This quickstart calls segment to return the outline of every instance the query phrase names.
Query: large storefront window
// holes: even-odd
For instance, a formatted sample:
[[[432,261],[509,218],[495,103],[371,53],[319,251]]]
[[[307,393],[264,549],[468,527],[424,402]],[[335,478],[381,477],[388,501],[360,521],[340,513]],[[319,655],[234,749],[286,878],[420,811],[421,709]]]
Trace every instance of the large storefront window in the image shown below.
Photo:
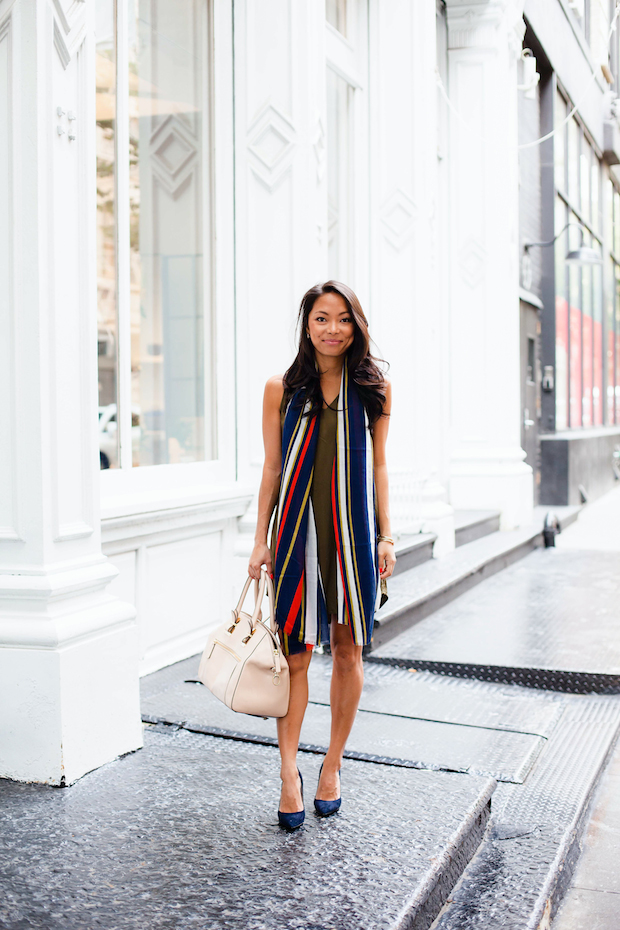
[[[605,334],[605,364],[606,386],[605,422],[609,425],[620,424],[620,192],[609,179],[606,190],[610,240],[610,254],[608,260],[608,279],[606,293],[604,330]]]
[[[96,103],[97,237],[97,303],[100,453],[101,467],[106,468],[117,464],[119,459],[117,416],[118,325],[117,306],[115,182],[116,138],[116,77],[114,0],[102,0],[97,7],[96,86],[97,92]]]
[[[556,189],[555,210],[555,232],[570,224],[555,242],[556,316],[556,429],[598,426],[604,421],[603,312],[602,274],[600,265],[568,265],[565,260],[566,253],[580,246],[583,233],[583,244],[602,254],[601,168],[599,160],[579,122],[573,117],[564,126],[568,104],[559,92],[556,101],[555,168]]]
[[[213,457],[211,406],[209,321],[206,300],[204,256],[208,239],[208,192],[207,43],[206,0],[106,0],[98,0],[97,73],[99,258],[100,443],[102,467],[171,464],[202,461]]]
[[[347,82],[330,68],[327,68],[327,129],[328,151],[328,276],[336,280],[347,281],[349,274],[348,250],[349,246],[351,165],[349,140],[350,132],[350,99],[354,91]]]

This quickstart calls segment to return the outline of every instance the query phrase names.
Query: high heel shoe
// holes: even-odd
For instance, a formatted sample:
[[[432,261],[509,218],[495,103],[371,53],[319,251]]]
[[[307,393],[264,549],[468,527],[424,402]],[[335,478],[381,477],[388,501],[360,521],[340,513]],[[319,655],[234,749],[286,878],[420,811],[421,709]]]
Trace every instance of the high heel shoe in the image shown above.
[[[283,812],[278,809],[278,817],[279,825],[285,829],[292,831],[298,829],[304,821],[305,817],[305,808],[302,808],[302,810],[298,812]],[[303,805],[303,778],[299,769],[297,769],[301,784],[302,803]]]
[[[317,815],[324,817],[330,816],[338,811],[341,805],[341,797],[334,800],[322,800],[315,797],[314,804]],[[319,775],[319,784],[323,765],[322,763]],[[341,771],[338,770],[339,780],[341,776]]]

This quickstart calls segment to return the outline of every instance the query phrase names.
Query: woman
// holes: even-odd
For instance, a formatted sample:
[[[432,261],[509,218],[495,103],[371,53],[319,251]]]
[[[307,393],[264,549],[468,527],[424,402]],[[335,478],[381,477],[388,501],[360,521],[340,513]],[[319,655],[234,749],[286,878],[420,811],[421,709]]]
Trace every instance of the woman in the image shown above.
[[[313,646],[330,642],[333,661],[330,699],[332,722],[329,748],[322,765],[314,805],[318,815],[329,816],[340,808],[340,769],[345,745],[353,724],[363,685],[362,648],[371,638],[379,582],[391,576],[395,563],[394,545],[391,539],[385,449],[391,405],[391,389],[370,352],[367,322],[356,295],[345,284],[331,281],[311,288],[302,299],[299,316],[300,331],[297,357],[284,376],[271,377],[265,387],[263,414],[265,460],[259,496],[255,544],[249,563],[249,575],[258,579],[263,564],[274,578],[277,623],[290,671],[290,703],[287,715],[277,720],[281,765],[282,790],[278,814],[281,827],[295,829],[304,821],[303,784],[296,761],[300,732],[308,700],[307,674]],[[271,549],[267,543],[268,526],[277,503]]]

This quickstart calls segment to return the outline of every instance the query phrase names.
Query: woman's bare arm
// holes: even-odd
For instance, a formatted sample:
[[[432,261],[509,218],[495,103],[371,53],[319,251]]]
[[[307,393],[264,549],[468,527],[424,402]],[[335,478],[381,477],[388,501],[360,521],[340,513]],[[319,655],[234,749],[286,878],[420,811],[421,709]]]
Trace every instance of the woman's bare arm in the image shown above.
[[[248,570],[251,578],[259,578],[261,566],[266,565],[268,573],[273,574],[272,561],[267,539],[270,520],[277,502],[280,483],[281,461],[281,434],[280,409],[283,393],[282,376],[276,376],[269,379],[265,387],[263,406],[263,436],[265,456],[258,501],[258,513],[255,537],[255,544],[249,562]]]
[[[373,437],[374,471],[378,518],[378,534],[382,536],[391,536],[391,526],[389,504],[389,484],[386,457],[386,444],[388,432],[392,398],[391,385],[388,381],[386,387],[386,398],[382,414],[374,425]],[[394,545],[381,540],[378,545],[378,558],[382,578],[387,578],[392,574],[395,563]]]

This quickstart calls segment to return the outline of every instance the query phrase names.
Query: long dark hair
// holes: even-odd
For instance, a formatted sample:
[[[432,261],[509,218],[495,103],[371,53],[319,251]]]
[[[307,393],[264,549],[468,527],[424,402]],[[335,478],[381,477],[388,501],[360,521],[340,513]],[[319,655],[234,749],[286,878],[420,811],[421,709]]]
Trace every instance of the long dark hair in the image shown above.
[[[285,394],[288,398],[298,391],[303,389],[305,401],[310,400],[312,405],[308,415],[314,415],[322,408],[323,402],[320,381],[320,373],[316,364],[314,346],[307,337],[308,319],[316,300],[324,294],[332,293],[342,296],[354,323],[354,337],[345,359],[350,376],[365,407],[371,428],[382,413],[386,397],[384,376],[378,365],[378,360],[370,353],[370,339],[367,320],[357,297],[348,285],[332,280],[318,284],[308,290],[301,300],[298,319],[299,333],[299,344],[297,356],[283,378]]]

